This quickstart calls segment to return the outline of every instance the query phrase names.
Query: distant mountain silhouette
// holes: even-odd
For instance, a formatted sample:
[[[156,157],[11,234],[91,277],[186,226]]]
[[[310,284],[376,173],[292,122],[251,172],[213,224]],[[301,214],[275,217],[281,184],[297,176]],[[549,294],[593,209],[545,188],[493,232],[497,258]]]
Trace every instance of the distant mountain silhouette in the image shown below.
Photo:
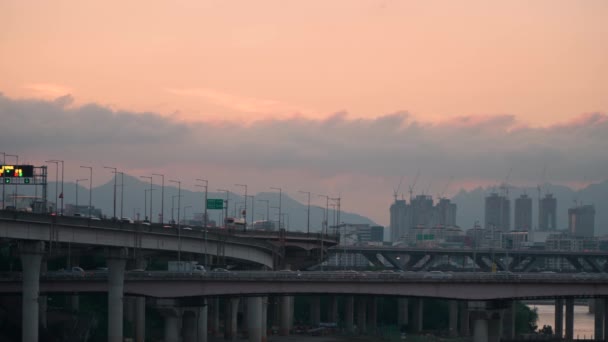
[[[144,213],[144,208],[149,213],[149,196],[148,203],[144,204],[144,190],[150,189],[150,183],[145,180],[124,174],[124,203],[122,216],[135,218],[138,212],[141,219],[149,215]],[[307,203],[301,203],[283,193],[281,200],[281,212],[289,215],[284,216],[283,225],[288,227],[290,231],[300,231],[305,232],[307,228]],[[107,217],[112,217],[114,209],[113,201],[114,181],[113,180],[94,188],[92,198],[93,206],[100,208]],[[192,219],[194,213],[199,214],[203,212],[204,193],[202,188],[197,192],[181,189],[181,210],[180,217],[187,215],[188,219]],[[279,207],[279,192],[265,192],[255,194],[254,215],[256,221],[266,219],[267,212],[266,203],[258,200],[268,200],[270,207]],[[165,223],[171,219],[171,209],[174,204],[174,217],[177,221],[178,189],[174,183],[169,183],[165,179],[164,198]],[[311,205],[310,212],[310,232],[320,232],[325,208]],[[153,222],[157,222],[161,207],[161,189],[160,180],[155,179],[152,201],[153,213]],[[340,216],[340,222],[351,223],[375,224],[371,219],[357,214],[341,211]],[[235,216],[238,209],[244,206],[244,201],[241,193],[230,192],[228,216]],[[75,203],[76,184],[65,182],[64,187],[64,204]],[[79,205],[87,205],[89,200],[88,182],[79,182]],[[121,178],[119,174],[117,182],[116,216],[121,217]],[[48,201],[55,202],[55,182],[48,184]],[[226,192],[208,192],[208,198],[226,199]],[[34,190],[32,186],[23,186],[18,189],[21,194],[34,195]],[[208,210],[210,220],[219,221],[221,210]],[[272,221],[278,221],[278,209],[268,209]],[[251,222],[251,197],[247,204],[247,219]],[[329,224],[333,226],[334,218],[334,212],[330,205],[329,212]],[[172,196],[176,196],[173,205]],[[61,184],[59,184],[59,194],[61,191]]]
[[[575,190],[561,185],[545,184],[542,188],[542,198],[547,192],[552,193],[557,200],[557,225],[558,229],[568,229],[567,210],[575,205],[575,201],[579,204],[593,204],[596,210],[595,227],[595,231],[596,235],[608,234],[608,180],[605,181],[597,184],[592,184],[580,190]],[[492,188],[477,188],[470,191],[462,190],[451,199],[458,205],[457,214],[457,222],[459,226],[465,229],[471,228],[477,220],[483,226],[484,218],[484,210],[485,196],[492,192]],[[526,192],[533,200],[533,227],[536,228],[538,224],[538,194],[536,188],[528,188],[514,187],[509,189],[509,196],[512,202],[511,207],[511,215],[514,215],[514,199]],[[513,217],[511,222],[514,222]]]

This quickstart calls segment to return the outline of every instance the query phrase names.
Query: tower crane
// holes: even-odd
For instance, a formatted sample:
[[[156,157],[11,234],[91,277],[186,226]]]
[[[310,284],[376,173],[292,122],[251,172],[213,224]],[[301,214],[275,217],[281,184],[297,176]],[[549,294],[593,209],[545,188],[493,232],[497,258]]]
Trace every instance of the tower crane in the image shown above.
[[[412,184],[409,187],[410,203],[412,202],[413,196],[413,190],[417,182],[420,175],[420,170],[419,168]]]
[[[439,199],[443,198],[443,196],[446,192],[449,186],[453,180],[454,179],[454,175],[453,177],[452,175],[446,184],[442,191],[438,196],[438,200]]]
[[[402,184],[402,183],[404,176],[401,176],[400,181],[397,188],[395,189],[394,190],[394,196],[395,202],[397,201],[398,197],[398,193]]]

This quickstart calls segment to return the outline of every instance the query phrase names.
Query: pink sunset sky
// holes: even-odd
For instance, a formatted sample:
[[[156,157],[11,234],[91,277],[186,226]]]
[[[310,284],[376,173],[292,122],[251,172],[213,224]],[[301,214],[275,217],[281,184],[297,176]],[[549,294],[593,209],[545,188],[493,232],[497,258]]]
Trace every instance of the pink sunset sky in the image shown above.
[[[473,1],[359,1],[355,0],[309,1],[45,1],[9,0],[0,3],[0,149],[37,165],[49,159],[66,159],[66,179],[77,179],[83,171],[77,166],[85,164],[99,168],[97,182],[106,182],[112,175],[101,167],[111,165],[134,175],[161,173],[180,175],[186,187],[193,187],[195,178],[207,178],[212,189],[247,183],[253,193],[281,185],[294,199],[305,200],[298,190],[343,196],[343,209],[356,212],[388,225],[388,208],[400,177],[405,176],[401,193],[420,169],[419,191],[440,194],[450,178],[454,179],[447,191],[448,196],[463,188],[496,184],[512,169],[510,181],[517,185],[535,185],[546,167],[546,181],[575,186],[606,179],[608,168],[608,2],[603,0]]]

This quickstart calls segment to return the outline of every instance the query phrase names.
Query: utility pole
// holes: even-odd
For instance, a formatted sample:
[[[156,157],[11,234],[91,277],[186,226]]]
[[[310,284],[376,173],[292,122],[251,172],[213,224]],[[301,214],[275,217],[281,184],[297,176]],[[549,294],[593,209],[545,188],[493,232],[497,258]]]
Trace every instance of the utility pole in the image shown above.
[[[226,202],[225,208],[224,225],[225,227],[225,223],[228,216],[228,212],[229,196],[230,191],[225,189],[217,189],[217,191],[226,192],[226,197],[225,204]]]
[[[57,213],[57,209],[59,200],[58,189],[58,169],[59,161],[55,160],[49,160],[44,162],[49,163],[55,163],[56,165],[56,177],[55,196],[56,198],[55,203],[55,213]]]
[[[255,218],[255,205],[254,207],[255,199],[255,195],[248,195],[246,196],[246,200],[247,202],[247,198],[251,198],[252,202],[251,212],[251,216],[252,220],[251,221],[252,227],[253,229],[253,225]]]
[[[64,161],[62,160],[52,160],[48,162],[57,163],[61,163],[62,166],[61,171],[61,193],[58,198],[61,200],[61,206],[60,215],[63,216],[64,210]]]
[[[140,176],[140,178],[150,179],[150,208],[149,221],[151,224],[153,220],[152,199],[153,181],[153,177],[151,176]],[[179,200],[178,201],[179,203]]]
[[[208,180],[202,179],[195,179],[198,181],[203,182],[205,183],[204,187],[205,189],[205,194],[203,206],[204,210],[204,216],[203,221],[204,219],[204,226],[203,224],[204,229],[207,229],[208,219],[207,214],[207,210],[208,190]],[[203,187],[202,185],[198,185],[198,186]]]
[[[247,185],[245,184],[235,184],[235,186],[237,186],[244,187],[245,191],[244,198],[245,199],[244,204],[244,209],[245,213],[244,218],[245,222],[244,227],[245,232],[247,229],[247,196],[248,198],[247,191]]]
[[[260,199],[257,201],[264,202],[265,202],[267,207],[266,221],[267,221],[270,226],[269,209],[270,209],[269,204],[270,201],[268,200],[264,200]]]
[[[124,200],[124,172],[120,172],[121,176],[121,205],[120,214],[120,218],[121,220],[123,216]]]
[[[178,231],[178,261],[181,261],[181,228],[180,219],[181,199],[181,181],[177,180],[169,180],[169,182],[176,183],[178,184],[178,217],[177,215],[178,223],[177,227]]]
[[[303,191],[299,191],[300,193],[307,194],[308,196],[307,213],[307,234],[310,234],[310,197],[311,193],[309,192]]]
[[[113,219],[116,219],[116,199],[117,179],[117,168],[104,166],[105,169],[109,169],[113,170],[114,176],[114,181],[113,200]]]
[[[282,216],[281,217],[282,211],[281,213],[282,197],[282,188],[278,187],[271,187],[271,189],[278,190],[279,192],[279,228],[279,232],[282,228],[282,226],[281,222]]]
[[[85,181],[89,179],[77,179],[76,182],[75,196],[76,210],[78,210],[79,212],[78,205],[78,198],[79,182],[81,181]]]
[[[162,178],[161,193],[161,208],[160,223],[163,224],[164,224],[164,175],[162,174],[153,174],[153,176],[159,176]]]
[[[93,168],[88,166],[80,166],[80,168],[85,168],[90,170],[90,175],[89,180],[90,184],[89,191],[89,206],[88,215],[89,223],[91,218],[92,202],[92,180]]]

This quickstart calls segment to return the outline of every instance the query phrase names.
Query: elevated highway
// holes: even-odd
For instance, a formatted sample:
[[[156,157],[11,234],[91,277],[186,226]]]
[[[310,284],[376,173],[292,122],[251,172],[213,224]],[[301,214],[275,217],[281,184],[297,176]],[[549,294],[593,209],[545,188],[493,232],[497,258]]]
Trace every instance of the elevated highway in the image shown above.
[[[164,298],[236,296],[320,294],[423,297],[462,300],[502,300],[549,299],[570,297],[581,298],[608,297],[608,276],[604,275],[538,274],[441,273],[323,272],[210,272],[197,274],[145,271],[147,272],[125,272],[124,293],[129,295]],[[79,293],[96,292],[105,293],[107,289],[108,273],[94,272],[83,276],[58,273],[43,275],[40,280],[40,293]],[[21,289],[20,273],[2,276],[0,283],[0,293],[19,293]]]
[[[46,242],[50,253],[54,246],[61,244],[72,244],[74,249],[78,246],[89,246],[119,248],[126,248],[137,251],[173,252],[176,258],[178,253],[208,254],[266,266],[270,268],[274,267],[274,258],[278,252],[277,248],[266,242],[210,232],[203,234],[201,232],[166,228],[162,228],[131,224],[119,226],[111,226],[102,221],[91,221],[88,225],[81,222],[65,221],[58,219],[46,222],[17,219],[0,218],[0,239],[42,241]]]

